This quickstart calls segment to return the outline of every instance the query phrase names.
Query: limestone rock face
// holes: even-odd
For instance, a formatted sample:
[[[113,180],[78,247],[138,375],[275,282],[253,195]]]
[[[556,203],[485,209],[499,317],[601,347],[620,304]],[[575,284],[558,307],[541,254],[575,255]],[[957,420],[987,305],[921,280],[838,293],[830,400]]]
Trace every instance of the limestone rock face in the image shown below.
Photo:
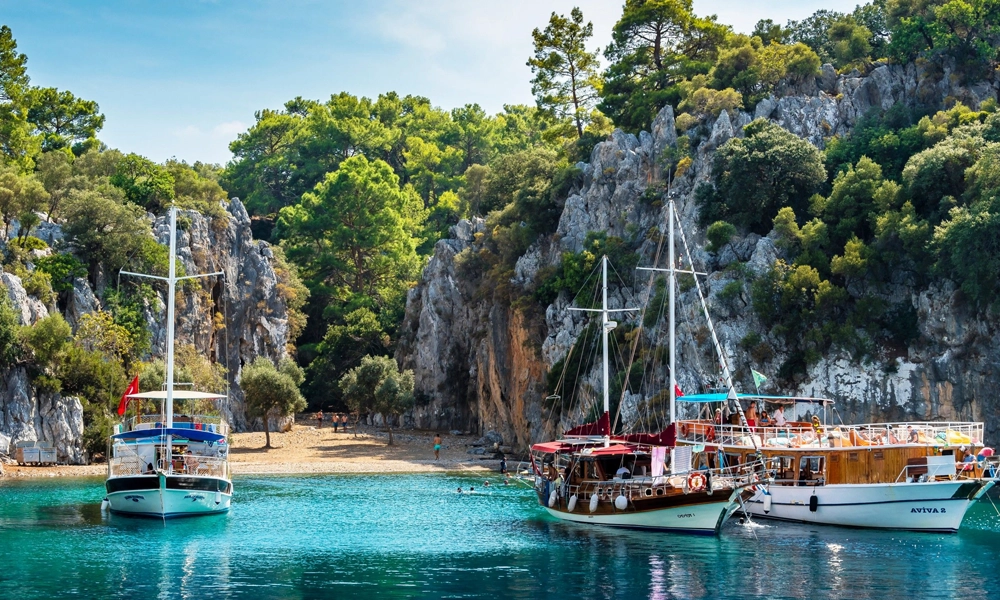
[[[45,441],[52,442],[57,454],[57,461],[72,464],[83,464],[87,461],[83,450],[82,437],[84,428],[82,403],[79,398],[47,393],[39,393],[33,388],[23,367],[17,367],[8,371],[0,383],[0,430],[12,445],[22,441]],[[0,448],[0,452],[7,453],[7,448]]]
[[[267,243],[252,239],[249,216],[239,200],[234,199],[226,204],[227,214],[213,219],[191,211],[181,211],[178,217],[190,224],[178,234],[178,256],[188,274],[223,272],[222,276],[212,277],[181,287],[177,296],[176,344],[193,344],[199,352],[225,367],[230,384],[230,397],[222,410],[236,431],[249,427],[243,396],[238,381],[242,366],[260,355],[276,360],[286,356],[289,333],[287,307],[280,291],[271,248]],[[77,398],[39,392],[32,386],[24,367],[17,367],[0,374],[0,433],[13,443],[31,440],[51,441],[55,446],[61,462],[79,463],[86,461],[82,448],[83,412],[81,401]],[[12,302],[21,324],[30,325],[51,314],[45,305],[25,291],[20,278],[9,273],[1,273],[0,280]],[[75,330],[82,315],[101,309],[101,304],[87,279],[76,279],[65,303],[64,316]],[[162,357],[166,339],[165,316],[165,291],[160,289],[156,312],[149,306],[146,317],[151,332],[153,356]],[[34,233],[55,244],[63,240],[61,228],[57,223],[43,223]],[[168,243],[169,224],[166,216],[154,221],[154,234],[164,246]],[[284,423],[272,423],[280,429]]]
[[[13,274],[4,272],[0,274],[0,282],[6,289],[14,309],[17,314],[21,325],[31,325],[50,314],[42,302],[33,296],[29,296],[22,285],[21,278]]]
[[[279,280],[273,266],[273,253],[268,243],[252,239],[249,214],[238,199],[232,199],[227,206],[228,218],[211,219],[193,211],[179,211],[178,216],[190,220],[190,226],[178,232],[177,254],[188,275],[220,272],[224,275],[204,278],[177,296],[175,337],[178,344],[193,344],[199,352],[226,368],[230,385],[230,399],[224,411],[232,426],[238,431],[248,428],[243,395],[238,383],[241,367],[260,355],[276,360],[286,355],[289,334],[286,304],[278,289]],[[150,323],[154,356],[163,356],[166,342],[165,313],[167,301],[160,290],[159,313],[151,315]],[[166,245],[169,241],[169,218],[165,216],[156,219],[153,230],[160,243]]]
[[[582,422],[586,409],[553,410],[553,399],[546,399],[546,373],[566,355],[586,323],[586,317],[568,310],[572,300],[562,293],[539,315],[512,307],[504,295],[466,289],[474,246],[471,222],[456,227],[453,239],[439,242],[418,286],[410,292],[396,360],[405,368],[414,368],[418,401],[409,422],[420,427],[498,432],[508,443],[520,449]],[[670,185],[695,265],[709,273],[703,284],[725,356],[730,365],[752,365],[775,380],[779,366],[790,357],[788,348],[759,322],[752,311],[750,292],[740,272],[756,277],[766,273],[783,253],[771,237],[747,236],[712,254],[705,250],[704,233],[697,228],[696,187],[710,178],[713,152],[735,136],[754,118],[767,118],[821,148],[831,136],[847,134],[870,109],[886,110],[898,102],[913,107],[943,107],[954,98],[974,107],[985,98],[996,98],[1000,77],[963,85],[948,66],[875,64],[866,71],[838,76],[831,65],[824,65],[817,79],[786,88],[758,103],[754,112],[721,113],[692,153],[692,165]],[[887,283],[888,295],[895,302],[909,302],[917,314],[920,336],[908,349],[884,349],[870,365],[835,352],[812,365],[804,376],[767,390],[834,398],[843,420],[957,419],[986,421],[988,441],[1000,436],[1000,403],[994,398],[1000,385],[1000,326],[994,316],[971,313],[952,287],[942,284],[919,292],[903,279]],[[663,186],[660,154],[677,143],[673,110],[667,106],[656,117],[649,132],[638,136],[618,131],[594,148],[588,163],[580,163],[584,183],[569,193],[555,234],[534,243],[516,263],[510,286],[525,286],[560,260],[561,252],[578,252],[591,231],[629,239],[664,224],[663,196],[653,203],[644,194],[650,185]],[[717,364],[694,289],[680,293],[678,312],[678,381],[682,389],[700,389],[714,373],[703,373],[700,366]],[[608,301],[617,309],[638,300],[612,288]],[[628,395],[622,409],[626,419],[642,399]],[[593,389],[600,389],[598,369],[584,376]]]

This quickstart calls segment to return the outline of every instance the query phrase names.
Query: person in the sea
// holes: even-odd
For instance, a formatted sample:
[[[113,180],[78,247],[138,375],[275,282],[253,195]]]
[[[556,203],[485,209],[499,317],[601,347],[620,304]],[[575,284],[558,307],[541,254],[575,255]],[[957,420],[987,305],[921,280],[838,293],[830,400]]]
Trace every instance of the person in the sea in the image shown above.
[[[488,487],[490,486],[490,482],[487,480],[485,480],[483,485],[484,487]]]
[[[469,492],[474,494],[475,490],[474,486],[470,486]]]
[[[463,494],[463,490],[461,486],[460,485],[457,489],[457,493],[461,494],[462,492]]]
[[[436,433],[433,440],[433,445],[435,460],[439,460],[440,453],[442,441],[440,434]]]
[[[316,416],[318,424],[318,428],[322,429],[322,425],[324,416],[322,410],[321,410],[316,413]]]

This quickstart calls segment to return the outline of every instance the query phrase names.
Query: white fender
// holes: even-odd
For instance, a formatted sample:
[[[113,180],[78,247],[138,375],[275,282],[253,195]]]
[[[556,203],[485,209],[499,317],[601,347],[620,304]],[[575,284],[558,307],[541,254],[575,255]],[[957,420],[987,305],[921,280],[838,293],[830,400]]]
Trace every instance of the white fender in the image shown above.
[[[215,504],[217,505],[221,503],[222,501],[222,496],[221,491],[217,491],[215,495]]]
[[[763,498],[763,509],[766,515],[770,511],[772,502],[772,496],[769,494],[765,494]]]
[[[595,492],[591,497],[589,505],[589,509],[592,514],[597,511],[599,500],[598,496]]]
[[[575,509],[578,500],[578,496],[574,493],[569,499],[567,508],[569,512],[573,512]]]
[[[102,501],[101,506],[101,511],[104,512],[109,510],[109,500],[106,496]]]
[[[552,508],[556,505],[557,497],[557,491],[553,490],[550,494],[548,501],[548,507]]]
[[[615,498],[615,507],[619,510],[624,511],[628,505],[628,501],[627,497],[623,495],[619,495],[619,496]]]

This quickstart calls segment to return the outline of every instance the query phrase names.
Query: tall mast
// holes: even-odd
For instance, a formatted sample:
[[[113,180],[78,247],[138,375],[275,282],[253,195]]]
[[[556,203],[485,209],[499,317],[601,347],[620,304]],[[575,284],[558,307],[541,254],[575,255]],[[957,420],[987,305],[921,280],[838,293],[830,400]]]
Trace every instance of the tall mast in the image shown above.
[[[176,207],[170,207],[169,262],[167,284],[168,288],[167,295],[167,311],[166,328],[167,332],[166,347],[166,389],[167,395],[165,409],[166,428],[171,428],[173,424],[173,399],[174,377],[174,330],[175,308],[176,268]]]
[[[607,291],[607,255],[602,258],[602,331],[603,353],[603,403],[604,413],[609,415],[609,424],[610,420],[609,384],[608,335],[610,330],[614,329],[616,324],[608,320]],[[604,437],[604,447],[610,446],[609,433],[608,431]]]
[[[676,419],[676,389],[675,366],[675,300],[676,266],[674,240],[674,202],[670,198],[668,205],[669,236],[668,241],[668,287],[669,309],[669,395],[670,423],[674,423]]]

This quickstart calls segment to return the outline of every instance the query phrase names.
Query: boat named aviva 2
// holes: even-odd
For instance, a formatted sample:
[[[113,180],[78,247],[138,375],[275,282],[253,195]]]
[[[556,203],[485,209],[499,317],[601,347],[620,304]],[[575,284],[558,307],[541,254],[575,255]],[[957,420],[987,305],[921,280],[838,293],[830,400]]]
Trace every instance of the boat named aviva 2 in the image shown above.
[[[160,414],[141,414],[128,422],[126,427],[119,425],[115,434],[111,436],[105,504],[115,514],[165,518],[218,514],[229,510],[233,491],[228,456],[228,423],[219,415],[174,415],[174,401],[183,401],[197,405],[224,399],[225,395],[174,389],[174,341],[175,285],[182,279],[223,275],[219,273],[176,277],[176,208],[170,208],[169,275],[164,277],[122,271],[121,273],[165,281],[167,285],[166,381],[164,390],[126,395],[131,400],[160,402]]]

